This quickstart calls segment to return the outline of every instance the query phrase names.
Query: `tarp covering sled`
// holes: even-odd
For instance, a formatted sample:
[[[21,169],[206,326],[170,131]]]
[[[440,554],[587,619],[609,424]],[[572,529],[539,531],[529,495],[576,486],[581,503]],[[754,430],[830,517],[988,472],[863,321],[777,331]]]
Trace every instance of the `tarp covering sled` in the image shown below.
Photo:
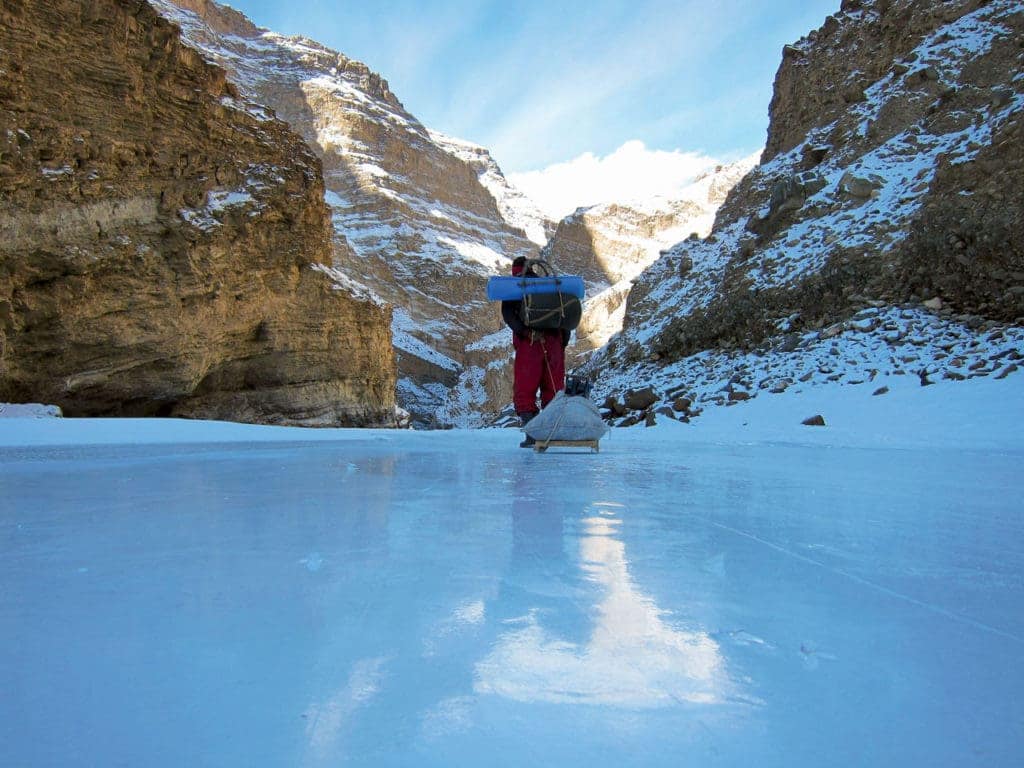
[[[523,431],[537,442],[537,450],[544,450],[550,444],[588,445],[596,451],[598,441],[610,430],[602,418],[596,405],[585,396],[571,396],[560,390],[543,410],[523,427]]]

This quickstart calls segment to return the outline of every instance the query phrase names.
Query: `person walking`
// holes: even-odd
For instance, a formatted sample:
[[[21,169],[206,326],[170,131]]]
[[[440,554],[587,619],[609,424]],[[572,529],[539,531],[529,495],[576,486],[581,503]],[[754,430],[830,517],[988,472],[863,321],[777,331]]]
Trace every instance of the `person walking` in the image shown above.
[[[570,331],[563,329],[531,329],[523,322],[521,314],[522,300],[507,300],[502,302],[502,317],[513,333],[514,360],[513,381],[513,405],[523,427],[565,387],[565,350],[570,338]],[[520,256],[513,260],[511,272],[512,276],[538,277],[527,264],[527,259]],[[527,435],[520,447],[531,447],[536,441]]]

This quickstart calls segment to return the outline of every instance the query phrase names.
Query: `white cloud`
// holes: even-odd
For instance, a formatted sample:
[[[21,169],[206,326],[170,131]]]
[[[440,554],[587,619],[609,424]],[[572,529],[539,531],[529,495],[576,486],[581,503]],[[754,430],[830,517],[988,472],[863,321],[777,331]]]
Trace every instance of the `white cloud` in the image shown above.
[[[607,202],[646,199],[656,196],[675,197],[700,174],[713,168],[724,161],[698,153],[647,149],[642,141],[632,139],[607,156],[599,157],[587,152],[568,162],[555,164],[542,170],[508,175],[509,181],[527,195],[550,217],[559,220],[577,208]]]
[[[702,82],[717,70],[694,77],[732,27],[720,22],[720,11],[710,12],[695,0],[646,0],[626,6],[613,0],[593,0],[584,14],[569,4],[523,2],[500,29],[489,14],[484,17],[488,28],[477,28],[484,37],[460,40],[460,49],[448,48],[448,65],[443,72],[448,97],[431,104],[421,99],[412,111],[432,128],[485,145],[506,171],[525,171],[568,158],[588,147],[606,151],[628,138],[640,138],[660,145],[681,143],[643,130],[652,113],[656,115],[675,104],[692,100],[692,93],[678,85]],[[438,65],[426,60],[416,71],[421,79],[398,93],[422,95],[425,79],[435,73]]]

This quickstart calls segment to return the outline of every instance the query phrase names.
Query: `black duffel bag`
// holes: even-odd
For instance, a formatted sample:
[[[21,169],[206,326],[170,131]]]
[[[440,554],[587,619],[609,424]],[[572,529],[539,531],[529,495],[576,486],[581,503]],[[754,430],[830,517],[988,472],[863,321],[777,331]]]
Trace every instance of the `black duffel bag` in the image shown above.
[[[528,328],[540,330],[549,330],[562,329],[570,331],[575,330],[581,321],[582,308],[580,299],[574,295],[560,292],[546,293],[527,294],[523,299],[520,310],[520,318]]]

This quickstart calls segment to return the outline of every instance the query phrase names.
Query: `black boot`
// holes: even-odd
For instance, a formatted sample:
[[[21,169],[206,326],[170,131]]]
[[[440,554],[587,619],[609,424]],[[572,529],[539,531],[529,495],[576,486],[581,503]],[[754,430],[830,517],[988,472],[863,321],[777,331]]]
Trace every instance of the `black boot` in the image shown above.
[[[521,427],[525,427],[528,422],[538,413],[534,412],[523,412],[516,414],[520,417]],[[525,439],[520,443],[520,447],[525,448],[529,448],[535,445],[536,441],[533,437],[526,435]]]

